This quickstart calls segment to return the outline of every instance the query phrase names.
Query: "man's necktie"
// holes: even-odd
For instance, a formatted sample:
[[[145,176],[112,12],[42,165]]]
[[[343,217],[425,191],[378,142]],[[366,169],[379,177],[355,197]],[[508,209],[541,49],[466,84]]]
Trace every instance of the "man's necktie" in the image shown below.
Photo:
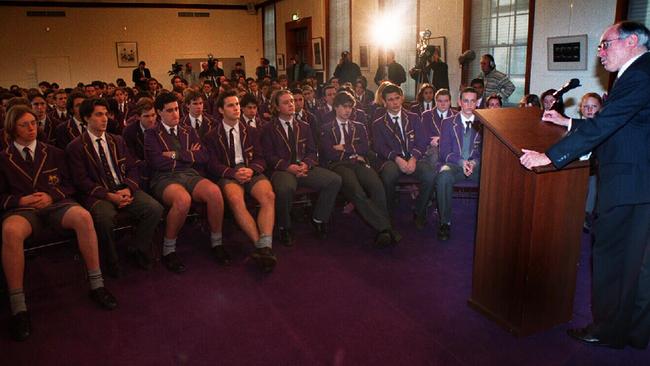
[[[467,121],[469,122],[465,122],[465,127],[464,131],[465,135],[467,135],[469,131],[471,123],[472,122]]]
[[[96,139],[96,140],[101,161],[105,176],[106,176],[106,181],[108,185],[110,190],[114,190],[117,186],[109,165],[107,156],[103,146],[101,137]]]
[[[286,122],[287,128],[288,138],[290,149],[290,155],[291,163],[295,163],[297,160],[296,144],[296,140],[295,135],[290,122]]]
[[[25,157],[24,159],[28,166],[29,172],[32,176],[33,174],[34,166],[34,162],[31,153],[31,151],[28,146],[27,148],[26,145],[23,149],[24,155],[25,153]]]
[[[393,117],[394,121],[394,127],[402,148],[402,152],[406,155],[407,151],[405,139],[402,128],[400,125],[399,121],[399,117],[395,116],[397,117]]]
[[[229,131],[229,138],[228,157],[230,164],[231,167],[234,167],[236,165],[235,158],[235,148],[234,143],[235,145],[234,132],[234,127],[231,127]]]
[[[171,136],[176,138],[177,137],[175,128],[173,127],[171,128],[170,129],[170,134]]]
[[[25,161],[30,164],[33,164],[33,159],[31,153],[31,149],[30,151],[29,147],[25,147],[24,146],[23,151],[25,154]]]
[[[344,123],[341,123],[341,125],[343,129],[343,133],[345,141],[345,144],[350,144],[352,143],[349,132],[348,125],[345,121]]]

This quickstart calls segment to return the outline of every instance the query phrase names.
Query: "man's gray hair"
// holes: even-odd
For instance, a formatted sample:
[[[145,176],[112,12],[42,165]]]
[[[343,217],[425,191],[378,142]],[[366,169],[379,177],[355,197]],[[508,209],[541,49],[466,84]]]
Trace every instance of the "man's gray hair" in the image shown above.
[[[650,32],[647,27],[643,24],[638,22],[630,21],[623,21],[616,24],[619,34],[620,39],[624,39],[632,35],[636,35],[638,39],[638,43],[640,47],[644,47],[646,50],[650,49]]]

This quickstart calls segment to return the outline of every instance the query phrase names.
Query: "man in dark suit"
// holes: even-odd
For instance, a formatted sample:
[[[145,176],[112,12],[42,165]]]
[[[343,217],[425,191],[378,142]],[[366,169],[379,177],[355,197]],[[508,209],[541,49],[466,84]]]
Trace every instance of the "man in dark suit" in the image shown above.
[[[23,287],[24,265],[24,243],[28,238],[39,235],[44,227],[51,227],[57,230],[70,229],[75,231],[78,245],[86,267],[91,290],[89,294],[92,300],[105,309],[110,310],[117,307],[117,299],[105,288],[98,258],[97,239],[94,229],[91,214],[72,200],[73,189],[63,151],[45,143],[37,141],[38,127],[35,114],[26,106],[14,106],[8,112],[6,119],[6,132],[11,143],[0,152],[0,201],[3,212],[2,221],[2,260],[4,273],[6,278],[12,314],[10,321],[10,334],[14,340],[23,341],[31,335],[31,325],[26,305]]]
[[[136,87],[141,91],[147,90],[148,87],[147,82],[151,78],[151,74],[149,69],[144,66],[146,65],[145,61],[140,61],[138,68],[134,69],[132,73],[132,80]]]
[[[406,80],[406,73],[402,65],[396,62],[395,57],[395,52],[389,49],[386,53],[386,63],[382,65],[379,65],[375,75],[374,80],[378,87],[382,82],[387,80],[398,86],[407,81]]]
[[[261,154],[261,148],[257,128],[250,127],[240,120],[240,111],[239,102],[236,91],[231,90],[221,94],[217,100],[217,108],[224,116],[223,120],[203,139],[210,154],[210,158],[207,169],[210,178],[219,185],[239,226],[254,244],[255,250],[251,256],[263,272],[267,273],[272,271],[278,261],[272,251],[272,239],[275,214],[275,197],[271,184],[263,173],[266,167],[265,161]],[[249,194],[261,205],[256,220],[251,216],[245,203],[245,193]],[[230,255],[223,249],[221,262],[230,262]]]
[[[86,127],[79,114],[79,107],[86,98],[84,94],[79,92],[74,92],[68,98],[67,103],[68,115],[71,116],[65,123],[59,124],[56,128],[54,133],[56,142],[56,146],[65,151],[66,146],[74,139],[79,136],[84,132]]]
[[[386,105],[386,113],[381,117],[373,122],[372,127],[373,146],[378,158],[375,163],[375,167],[379,173],[383,182],[389,207],[393,209],[395,201],[395,188],[400,177],[404,175],[414,175],[420,182],[419,193],[415,207],[415,225],[418,230],[423,229],[426,224],[426,209],[432,194],[435,176],[434,168],[426,161],[422,159],[428,143],[418,115],[408,112],[402,108],[403,98],[403,92],[400,87],[390,84],[383,89],[382,96]]]
[[[481,137],[478,124],[475,120],[474,112],[478,95],[477,91],[472,88],[466,88],[461,91],[458,102],[461,107],[461,112],[442,121],[442,125],[439,142],[439,161],[443,164],[440,168],[437,178],[436,187],[436,194],[439,218],[438,240],[445,241],[449,239],[451,228],[451,204],[454,184],[464,180],[471,180],[478,183],[479,175],[481,147]]]
[[[163,212],[163,206],[139,188],[139,171],[121,136],[107,133],[108,117],[108,105],[104,99],[86,99],[80,107],[80,115],[87,124],[87,130],[68,145],[66,149],[66,157],[80,201],[84,207],[90,211],[94,221],[105,272],[112,277],[118,278],[122,275],[113,235],[113,230],[118,212],[124,212],[137,223],[133,240],[135,257],[138,265],[147,271],[152,265],[152,239]]]
[[[300,56],[296,56],[301,60],[299,61],[294,57],[290,57],[287,67],[287,74],[289,86],[293,87],[292,85],[296,82],[302,82],[306,78],[314,75],[314,71],[309,65],[304,62]]]
[[[348,82],[353,83],[362,75],[360,69],[359,65],[355,63],[351,60],[351,54],[347,51],[342,52],[340,60],[334,71],[334,77],[338,79],[338,82],[342,84]],[[335,87],[338,88],[338,85]]]
[[[627,345],[641,349],[647,348],[650,337],[650,250],[650,158],[650,70],[650,32],[643,24],[625,21],[608,27],[602,35],[598,48],[598,56],[605,69],[610,72],[618,72],[617,78],[600,112],[593,118],[582,120],[571,120],[554,111],[544,112],[543,120],[567,126],[570,133],[544,153],[526,150],[520,159],[523,165],[530,169],[552,163],[558,169],[591,151],[597,155],[599,162],[597,217],[593,227],[595,240],[592,249],[592,306],[593,322],[585,328],[568,330],[569,335],[586,343],[621,348]]]
[[[283,244],[288,246],[292,244],[290,210],[296,189],[300,186],[305,186],[318,191],[318,198],[314,207],[311,223],[314,227],[317,237],[326,238],[327,227],[341,183],[341,178],[331,171],[318,167],[316,147],[313,140],[313,136],[309,125],[295,118],[295,107],[292,94],[287,90],[278,90],[273,95],[271,99],[272,108],[275,116],[272,121],[263,127],[261,134],[262,147],[271,176],[272,185],[276,194],[276,213],[279,230],[279,239]]]
[[[367,130],[364,124],[350,119],[356,101],[350,92],[342,91],[336,95],[333,104],[336,113],[335,120],[323,126],[321,142],[322,159],[328,168],[342,177],[342,191],[346,198],[354,204],[355,209],[360,215],[377,233],[374,245],[380,248],[385,247],[399,240],[400,236],[397,232],[393,231],[386,202],[386,196],[382,182],[378,175],[368,164],[369,143]]]
[[[271,65],[269,60],[265,58],[261,58],[260,61],[260,66],[257,67],[255,73],[257,77],[258,80],[265,79],[263,78],[268,77],[272,79],[276,79],[277,77],[277,72],[275,67]]]

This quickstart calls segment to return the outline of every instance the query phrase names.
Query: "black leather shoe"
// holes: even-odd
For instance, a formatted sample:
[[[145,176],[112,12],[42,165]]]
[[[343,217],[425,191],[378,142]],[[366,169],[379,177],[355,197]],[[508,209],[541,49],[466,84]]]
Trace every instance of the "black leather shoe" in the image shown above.
[[[111,310],[116,308],[118,304],[116,298],[104,287],[100,287],[90,291],[89,296],[93,302],[94,302],[102,308],[107,310]]]
[[[250,255],[256,262],[258,266],[263,273],[268,273],[272,272],[277,262],[277,259],[273,253],[271,248],[267,247],[262,248],[256,248],[254,252]]]
[[[589,326],[584,328],[567,329],[567,334],[571,337],[587,344],[597,346],[608,347],[617,349],[621,349],[625,347],[625,345],[618,344],[607,342],[603,340],[597,335],[593,333]]]
[[[279,228],[278,231],[278,241],[283,245],[287,247],[292,247],[293,245],[293,238],[290,230],[289,229]]]
[[[324,222],[318,223],[312,219],[311,221],[312,225],[314,228],[316,237],[319,239],[325,239],[327,236],[327,224]]]
[[[426,215],[422,214],[416,214],[414,219],[415,223],[415,226],[417,230],[423,230],[426,225],[427,220]]]
[[[390,232],[391,231],[386,230],[377,234],[376,238],[375,239],[374,246],[379,249],[387,247],[392,243],[392,238]]]
[[[162,257],[162,261],[165,267],[170,271],[176,273],[182,273],[186,271],[186,268],[176,253],[176,251]]]
[[[231,256],[226,250],[223,245],[217,245],[211,249],[214,259],[221,265],[229,265],[231,262]]]
[[[24,341],[30,336],[31,332],[31,325],[29,315],[26,311],[21,311],[11,317],[10,322],[10,334],[12,339],[16,341]]]
[[[449,239],[450,235],[450,231],[451,229],[450,224],[441,224],[437,233],[438,240],[443,241],[445,241]]]

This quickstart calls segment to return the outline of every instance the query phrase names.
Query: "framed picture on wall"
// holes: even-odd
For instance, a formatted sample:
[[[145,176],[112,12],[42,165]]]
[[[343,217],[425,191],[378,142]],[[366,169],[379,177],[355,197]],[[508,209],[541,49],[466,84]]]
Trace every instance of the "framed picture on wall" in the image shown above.
[[[554,71],[579,70],[587,70],[587,34],[581,35],[558,37],[550,37],[547,39],[548,71]]]
[[[286,55],[280,53],[276,54],[276,63],[277,69],[278,71],[282,71],[286,70],[285,61],[285,56]]]
[[[359,48],[359,66],[361,70],[369,70],[369,46],[367,45],[360,45]]]
[[[446,63],[446,39],[443,35],[443,37],[439,37],[431,38],[429,41],[429,45],[434,47],[434,49],[438,51],[442,61]]]
[[[124,41],[120,42],[116,42],[116,49],[118,68],[133,68],[137,67],[139,62],[137,46],[137,42]]]
[[[323,38],[321,37],[316,38],[312,38],[311,42],[312,48],[312,56],[313,63],[312,68],[315,70],[324,70],[324,59]]]

